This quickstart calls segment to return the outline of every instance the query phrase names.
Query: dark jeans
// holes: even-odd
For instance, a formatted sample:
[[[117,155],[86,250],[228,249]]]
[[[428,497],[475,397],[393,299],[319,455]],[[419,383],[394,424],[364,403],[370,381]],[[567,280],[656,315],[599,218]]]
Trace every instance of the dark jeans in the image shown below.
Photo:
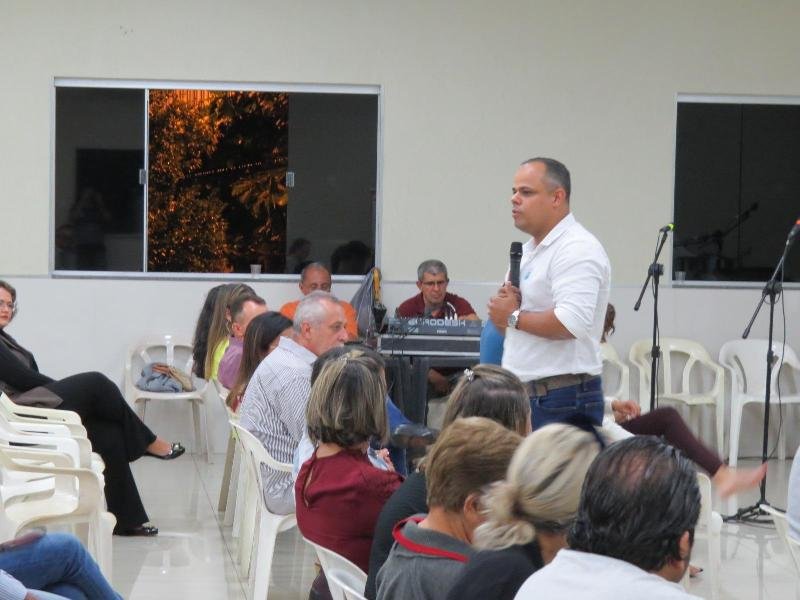
[[[547,424],[563,422],[575,414],[585,414],[595,426],[601,426],[604,412],[604,401],[601,378],[597,376],[582,383],[549,391],[544,395],[534,395],[530,397],[532,429],[535,430]]]

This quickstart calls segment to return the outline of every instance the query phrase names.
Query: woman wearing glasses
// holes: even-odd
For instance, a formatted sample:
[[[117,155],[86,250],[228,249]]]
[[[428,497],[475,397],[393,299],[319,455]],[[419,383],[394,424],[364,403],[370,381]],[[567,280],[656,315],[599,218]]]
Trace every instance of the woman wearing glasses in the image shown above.
[[[16,404],[68,410],[79,413],[94,451],[100,454],[105,464],[105,490],[108,509],[118,519],[114,534],[151,536],[158,534],[158,529],[150,525],[128,463],[146,455],[166,460],[176,458],[185,452],[184,447],[178,443],[171,444],[152,433],[131,409],[114,383],[99,372],[81,373],[56,381],[40,373],[33,354],[22,346],[4,330],[18,310],[16,289],[0,279],[0,390],[6,393]]]

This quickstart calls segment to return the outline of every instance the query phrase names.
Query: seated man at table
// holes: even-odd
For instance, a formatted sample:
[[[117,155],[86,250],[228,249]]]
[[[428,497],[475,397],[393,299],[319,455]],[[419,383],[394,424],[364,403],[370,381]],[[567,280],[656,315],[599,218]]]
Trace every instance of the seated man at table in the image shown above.
[[[406,300],[396,310],[396,316],[401,318],[424,317],[475,320],[479,319],[474,310],[467,300],[446,291],[449,281],[447,268],[442,261],[434,259],[422,261],[417,270],[418,280],[416,284],[421,293]],[[450,389],[450,382],[447,371],[429,369],[428,380],[437,395],[446,395]]]
[[[331,287],[331,274],[325,266],[317,261],[309,264],[302,269],[299,287],[304,297],[315,291],[322,291],[330,293]],[[358,338],[357,317],[356,311],[351,304],[345,301],[340,301],[345,317],[345,328],[351,341]],[[280,309],[280,313],[293,320],[300,299],[284,304]]]
[[[477,320],[478,318],[473,308],[468,301],[454,294],[447,292],[447,287],[449,282],[447,268],[442,261],[434,259],[422,261],[417,270],[418,279],[416,284],[421,293],[406,300],[396,310],[396,316],[401,318],[424,317]]]
[[[243,342],[246,329],[251,320],[261,314],[267,312],[267,306],[265,300],[256,294],[245,294],[235,299],[229,306],[230,318],[230,328],[231,334],[228,346],[220,362],[217,379],[226,389],[230,389],[235,385],[243,351]]]

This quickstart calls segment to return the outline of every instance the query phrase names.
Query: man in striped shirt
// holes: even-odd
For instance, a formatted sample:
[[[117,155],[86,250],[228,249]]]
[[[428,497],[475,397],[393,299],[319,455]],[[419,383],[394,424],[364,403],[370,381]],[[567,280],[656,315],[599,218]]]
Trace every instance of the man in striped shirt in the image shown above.
[[[345,316],[338,299],[326,292],[313,292],[301,300],[295,313],[292,336],[281,338],[278,346],[258,366],[246,389],[240,411],[240,425],[259,438],[271,457],[280,462],[291,464],[294,452],[306,426],[305,412],[309,396],[312,364],[319,355],[334,347],[343,345],[349,338],[345,326]],[[288,514],[294,511],[294,488],[291,474],[272,470],[262,464],[265,500],[270,511],[276,514]]]

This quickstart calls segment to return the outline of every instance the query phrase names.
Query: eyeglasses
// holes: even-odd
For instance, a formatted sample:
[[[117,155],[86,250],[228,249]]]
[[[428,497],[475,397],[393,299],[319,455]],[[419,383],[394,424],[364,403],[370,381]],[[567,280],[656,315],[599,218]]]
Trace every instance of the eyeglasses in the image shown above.
[[[6,302],[2,300],[0,300],[0,310],[7,307],[13,313],[17,305],[15,302]]]
[[[441,287],[445,287],[448,283],[447,279],[443,281],[424,281],[420,282],[422,286],[428,288]]]

